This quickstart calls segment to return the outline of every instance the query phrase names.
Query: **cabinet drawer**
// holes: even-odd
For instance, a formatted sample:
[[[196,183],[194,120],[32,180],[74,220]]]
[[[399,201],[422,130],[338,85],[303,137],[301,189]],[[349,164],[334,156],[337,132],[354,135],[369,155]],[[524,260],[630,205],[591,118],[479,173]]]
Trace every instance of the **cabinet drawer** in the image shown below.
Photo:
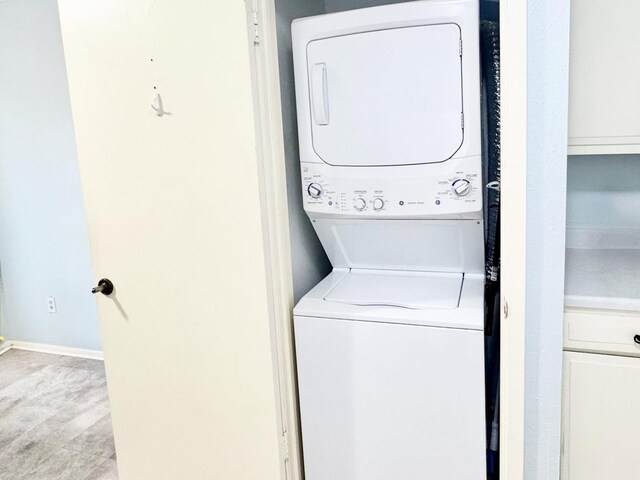
[[[592,310],[568,309],[565,311],[564,326],[564,349],[569,350],[631,356],[640,356],[640,344],[635,342],[634,337],[640,334],[640,313],[633,313]]]

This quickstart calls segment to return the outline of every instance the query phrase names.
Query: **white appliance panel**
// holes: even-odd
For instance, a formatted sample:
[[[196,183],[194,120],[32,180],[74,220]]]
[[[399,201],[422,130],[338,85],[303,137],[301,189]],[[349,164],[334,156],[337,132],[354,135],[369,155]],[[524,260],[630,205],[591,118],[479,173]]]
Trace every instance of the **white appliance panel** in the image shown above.
[[[484,273],[484,226],[481,220],[368,220],[333,218],[312,218],[312,224],[334,268],[372,269],[379,270],[477,273]]]
[[[423,217],[454,218],[482,218],[483,184],[480,157],[455,158],[443,163],[424,165],[396,167],[333,167],[325,164],[301,163],[304,209],[311,215],[319,214],[361,218],[418,218]]]
[[[389,306],[413,309],[428,309],[432,308],[449,309],[458,308],[464,278],[462,273],[398,272],[393,271],[352,270],[325,295],[324,299],[328,301],[363,306]]]
[[[315,152],[325,163],[335,166],[378,166],[409,165],[442,162],[452,157],[463,143],[462,101],[461,29],[457,24],[448,23],[372,31],[315,40],[307,44],[307,63],[312,119],[312,141]]]
[[[480,164],[481,146],[478,0],[418,0],[410,2],[356,10],[295,20],[292,25],[293,50],[300,154],[301,162],[325,165],[392,165],[388,167],[379,167],[378,177],[384,178],[404,162],[435,166],[447,158],[455,151],[453,158],[477,157],[476,161]],[[433,125],[437,108],[447,108],[446,121]],[[418,111],[426,106],[436,109],[429,114]],[[440,61],[436,62],[426,57],[425,52],[438,57]],[[434,132],[441,131],[447,131],[445,137],[436,137]],[[464,125],[462,139],[461,116],[464,111]],[[436,92],[442,93],[440,99],[430,96]],[[320,156],[337,155],[337,160]],[[436,45],[427,41],[437,37]],[[429,175],[427,169],[417,175]],[[421,79],[432,84],[419,84]],[[411,124],[411,117],[419,123]],[[334,128],[339,124],[345,129]]]
[[[364,306],[325,300],[326,296],[348,276],[359,275],[379,275],[381,271],[342,269],[334,269],[331,273],[302,298],[294,309],[294,316],[299,316],[372,322],[391,324],[406,324],[445,328],[484,331],[484,274],[473,274],[465,273],[457,308],[436,308],[422,309],[372,305]],[[402,303],[412,304],[423,303],[429,292],[414,292],[414,296],[403,295]],[[425,275],[425,272],[396,272],[388,271],[388,275]],[[434,275],[448,276],[448,274],[436,273]]]
[[[483,332],[477,331],[302,317],[295,317],[296,340],[306,480],[426,480],[485,480],[485,449],[483,355]]]

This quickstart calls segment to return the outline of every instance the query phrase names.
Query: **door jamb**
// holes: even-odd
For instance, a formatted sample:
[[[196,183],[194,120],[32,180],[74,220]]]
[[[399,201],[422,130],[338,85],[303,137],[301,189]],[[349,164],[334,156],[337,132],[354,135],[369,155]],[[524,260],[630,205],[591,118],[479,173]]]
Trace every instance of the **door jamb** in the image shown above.
[[[265,259],[267,276],[266,281],[269,300],[269,311],[274,368],[274,380],[279,409],[280,431],[281,476],[282,480],[302,480],[302,459],[293,332],[293,288],[289,226],[283,127],[276,28],[276,13],[274,0],[246,0],[247,24],[252,65],[252,77],[256,126],[256,144],[262,215]]]
[[[519,0],[500,0],[501,134],[501,335],[500,356],[500,477],[509,480],[522,480],[524,476],[525,393],[525,321],[526,277],[526,232],[527,132],[527,2]]]

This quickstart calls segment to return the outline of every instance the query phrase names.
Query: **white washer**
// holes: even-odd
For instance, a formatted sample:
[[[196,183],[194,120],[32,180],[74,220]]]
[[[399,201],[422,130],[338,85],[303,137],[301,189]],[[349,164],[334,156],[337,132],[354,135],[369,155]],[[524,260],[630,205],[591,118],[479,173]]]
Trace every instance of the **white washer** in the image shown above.
[[[414,480],[423,479],[480,480],[485,478],[484,370],[483,344],[484,242],[482,211],[478,25],[478,0],[426,0],[295,20],[292,28],[304,207],[335,269],[294,307],[294,322],[306,480]]]
[[[423,480],[428,479],[485,480],[485,454],[483,328],[482,312],[484,283],[480,275],[438,274],[348,271],[335,270],[299,302],[295,312],[295,331],[305,474],[306,480]]]

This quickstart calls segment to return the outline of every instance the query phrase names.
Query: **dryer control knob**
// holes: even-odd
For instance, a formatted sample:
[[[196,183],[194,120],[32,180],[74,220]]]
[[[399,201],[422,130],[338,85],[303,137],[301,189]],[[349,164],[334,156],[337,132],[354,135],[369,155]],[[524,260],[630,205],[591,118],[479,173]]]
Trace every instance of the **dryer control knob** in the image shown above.
[[[373,206],[374,210],[381,210],[384,206],[384,200],[380,198],[376,198],[373,202]]]
[[[312,198],[317,199],[321,197],[323,193],[323,190],[321,185],[317,183],[312,183],[308,185],[307,190],[308,193]]]
[[[452,187],[453,193],[459,197],[463,197],[467,195],[471,192],[472,186],[470,181],[466,179],[458,179],[453,182]]]
[[[365,199],[361,198],[357,198],[354,203],[355,210],[362,211],[366,208],[366,203]]]

